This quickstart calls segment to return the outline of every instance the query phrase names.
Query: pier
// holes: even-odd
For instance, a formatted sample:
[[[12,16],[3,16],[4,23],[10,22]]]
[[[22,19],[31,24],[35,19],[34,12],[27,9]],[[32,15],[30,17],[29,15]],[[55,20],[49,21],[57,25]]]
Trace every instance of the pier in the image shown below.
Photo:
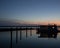
[[[45,37],[56,37],[57,34],[57,32],[60,32],[60,30],[58,30],[58,27],[60,28],[60,26],[55,26],[55,25],[36,25],[36,26],[0,26],[0,32],[3,32],[3,31],[10,31],[10,36],[11,36],[11,45],[10,45],[10,48],[12,48],[12,35],[13,35],[12,33],[13,33],[13,31],[16,31],[16,44],[18,43],[18,31],[20,31],[20,41],[22,39],[22,32],[21,32],[22,30],[26,30],[26,39],[28,37],[27,30],[30,30],[30,36],[32,36],[32,30],[36,30],[37,31],[37,34],[40,34],[40,36],[39,37],[44,37],[45,36]],[[52,32],[54,33],[52,34]],[[49,33],[48,33],[49,32]],[[54,35],[54,36],[53,36]]]

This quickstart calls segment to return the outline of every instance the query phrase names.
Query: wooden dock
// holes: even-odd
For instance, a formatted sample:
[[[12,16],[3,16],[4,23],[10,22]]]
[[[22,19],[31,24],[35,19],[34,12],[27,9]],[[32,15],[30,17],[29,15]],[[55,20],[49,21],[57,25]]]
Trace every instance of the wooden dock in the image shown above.
[[[48,27],[48,25],[37,25],[35,26],[0,26],[0,32],[9,31],[10,31],[11,41],[11,43],[10,48],[12,48],[12,34],[13,36],[12,32],[15,31],[16,31],[16,45],[18,41],[18,29],[20,32],[20,41],[22,37],[22,32],[20,31],[25,30],[26,30],[26,39],[27,37],[27,30],[37,30],[38,32],[38,28],[40,31],[42,26],[44,29],[44,27]],[[32,32],[30,32],[31,37],[32,36]],[[60,29],[60,26],[57,26],[57,29],[59,27]],[[60,30],[57,31],[60,32]],[[50,26],[53,27],[55,26]],[[39,31],[39,33],[40,33],[40,32]],[[42,35],[41,36],[42,38]]]
[[[9,31],[13,30],[11,31],[22,30],[37,30],[40,29],[38,30],[43,29],[44,31],[44,27],[47,29],[46,27],[48,27],[48,25],[37,25],[35,26],[0,26],[0,31]],[[60,28],[60,26],[57,26],[57,28]],[[55,26],[51,25],[52,28]],[[60,31],[60,30],[56,29],[58,30],[59,33]]]

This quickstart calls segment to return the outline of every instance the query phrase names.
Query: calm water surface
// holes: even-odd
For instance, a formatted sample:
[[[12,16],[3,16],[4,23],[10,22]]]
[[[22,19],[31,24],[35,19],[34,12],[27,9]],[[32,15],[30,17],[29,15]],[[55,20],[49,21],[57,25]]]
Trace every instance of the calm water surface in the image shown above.
[[[22,30],[20,35],[20,31],[18,31],[18,39],[17,39],[17,44],[16,44],[16,31],[12,31],[13,32],[12,34],[14,35],[12,35],[12,48],[60,48],[60,33],[57,34],[57,38],[48,38],[48,37],[45,38],[44,36],[43,38],[38,38],[39,34],[36,34],[36,30],[32,30],[31,32],[30,30],[27,30],[27,33],[26,33],[26,31],[24,30]],[[10,31],[6,31],[6,32],[0,32],[0,48],[10,48],[10,43],[11,43],[11,36],[10,36]],[[27,34],[27,35],[26,35]]]

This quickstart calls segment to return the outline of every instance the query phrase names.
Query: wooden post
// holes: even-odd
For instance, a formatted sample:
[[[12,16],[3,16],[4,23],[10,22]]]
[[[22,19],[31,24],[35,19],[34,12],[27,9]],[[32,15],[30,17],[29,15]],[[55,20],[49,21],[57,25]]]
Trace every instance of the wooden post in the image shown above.
[[[9,41],[11,41],[10,48],[12,48],[12,27],[11,30],[10,34],[11,38],[10,36],[11,40]]]
[[[26,28],[26,39],[27,37],[27,26]]]
[[[32,30],[30,28],[30,36],[32,36]]]
[[[20,27],[20,41],[22,37],[22,32]]]
[[[17,26],[16,28],[16,45],[17,43],[18,39],[18,35]]]
[[[30,28],[30,36],[32,36],[32,30],[31,29],[33,28]]]

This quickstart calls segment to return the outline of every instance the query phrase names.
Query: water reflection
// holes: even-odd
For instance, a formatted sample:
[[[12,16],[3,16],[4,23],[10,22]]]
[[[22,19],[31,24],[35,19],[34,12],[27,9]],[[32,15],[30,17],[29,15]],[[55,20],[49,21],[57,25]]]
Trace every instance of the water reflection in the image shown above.
[[[47,31],[47,33],[41,32],[37,32],[37,34],[39,34],[38,38],[57,38],[57,33],[53,34],[55,33],[49,33],[49,35]]]
[[[51,31],[49,34],[48,32],[40,30],[40,31],[37,31],[37,30],[16,30],[16,31],[12,31],[13,30],[9,31],[10,32],[9,34],[11,35],[6,34],[7,36],[10,36],[10,39],[11,39],[10,44],[8,43],[10,46],[9,47],[6,47],[6,48],[28,48],[28,45],[30,48],[33,48],[34,47],[34,48],[37,48],[37,47],[40,48],[41,47],[41,48],[45,48],[46,47],[46,48],[49,48],[51,46],[52,47],[52,45],[51,44],[54,44],[53,46],[57,46],[57,47],[60,47],[59,44],[60,44],[60,41],[59,40],[60,40],[60,37],[58,38],[58,40],[54,40],[54,38],[57,38],[59,33],[59,37],[60,35],[59,32],[53,33]],[[0,37],[3,37],[3,35],[0,35]],[[47,39],[47,38],[50,38],[50,40]],[[0,40],[0,42],[4,42]],[[6,37],[6,39],[9,39]],[[7,31],[7,33],[9,32]],[[52,40],[51,38],[53,38]],[[45,43],[47,44],[45,45]],[[54,43],[56,43],[55,45]],[[4,39],[5,37],[3,39],[6,40]],[[7,41],[4,41],[7,42]],[[8,46],[5,44],[5,45]],[[5,48],[5,47],[2,47]],[[3,33],[4,34],[4,32]],[[14,33],[14,32],[16,32]],[[47,45],[49,45],[47,46]],[[54,31],[53,32],[54,32]],[[1,32],[0,32],[1,33]],[[1,39],[1,38],[0,38]],[[51,43],[52,42],[52,43]],[[4,43],[3,43],[4,44]],[[4,46],[4,45],[3,45]],[[24,47],[23,47],[24,46]],[[43,47],[44,46],[44,47]]]

